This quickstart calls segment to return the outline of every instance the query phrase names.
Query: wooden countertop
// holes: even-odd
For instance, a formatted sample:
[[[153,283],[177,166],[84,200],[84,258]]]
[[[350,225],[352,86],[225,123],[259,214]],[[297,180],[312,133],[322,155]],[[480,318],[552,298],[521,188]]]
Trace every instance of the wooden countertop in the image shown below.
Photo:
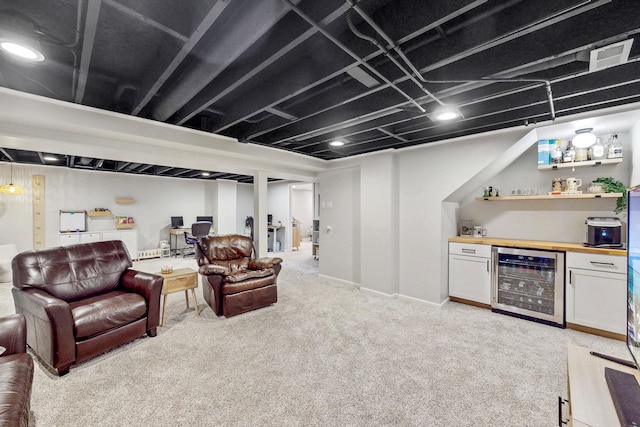
[[[459,236],[449,238],[449,242],[480,244],[484,244],[498,246],[523,248],[575,252],[590,253],[607,255],[626,256],[627,252],[626,249],[596,248],[583,246],[581,243],[555,242],[551,241],[525,240],[500,238],[486,237],[469,237]]]

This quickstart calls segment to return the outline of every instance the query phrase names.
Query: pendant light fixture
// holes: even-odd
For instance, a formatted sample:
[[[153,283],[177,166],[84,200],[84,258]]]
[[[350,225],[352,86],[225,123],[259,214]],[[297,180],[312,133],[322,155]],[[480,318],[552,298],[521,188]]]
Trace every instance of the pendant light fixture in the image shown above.
[[[5,185],[0,186],[0,194],[14,195],[18,195],[23,193],[23,189],[21,186],[13,184],[12,173],[12,163],[10,163],[11,172],[11,176],[10,183]]]

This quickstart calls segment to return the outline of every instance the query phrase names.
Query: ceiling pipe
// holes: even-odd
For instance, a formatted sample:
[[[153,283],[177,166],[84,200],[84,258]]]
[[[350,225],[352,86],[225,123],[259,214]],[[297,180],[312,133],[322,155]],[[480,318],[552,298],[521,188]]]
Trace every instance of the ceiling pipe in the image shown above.
[[[550,115],[553,122],[556,118],[551,85],[550,81],[545,79],[507,78],[486,78],[475,80],[428,80],[423,77],[421,72],[417,69],[394,41],[377,25],[373,19],[356,4],[355,0],[345,0],[391,47],[407,65],[411,70],[413,74],[409,73],[390,53],[387,49],[382,46],[378,41],[363,34],[357,31],[351,21],[349,14],[347,14],[347,18],[349,26],[356,36],[369,41],[382,50],[389,59],[397,66],[415,83],[429,96],[441,105],[446,105],[427,90],[414,78],[413,73],[424,83],[473,83],[486,81],[497,82],[533,82],[542,83],[546,86],[547,97],[550,109]]]
[[[357,30],[352,22],[349,10],[347,13],[347,20],[350,30],[358,37],[368,41],[381,50],[384,54],[389,59],[429,97],[442,106],[447,105],[439,99],[422,85],[414,76],[391,55],[388,49],[380,44],[377,40],[362,33]],[[391,47],[407,64],[417,76],[422,77],[419,72],[399,48],[379,26],[358,6],[354,0],[347,0],[347,3],[381,36],[382,36]]]
[[[320,33],[332,42],[342,50],[361,64],[391,87],[416,106],[421,112],[426,113],[426,110],[416,101],[410,96],[384,76],[362,58],[352,51],[341,42],[330,34],[316,22],[308,16],[290,0],[282,0],[292,10],[312,26]]]

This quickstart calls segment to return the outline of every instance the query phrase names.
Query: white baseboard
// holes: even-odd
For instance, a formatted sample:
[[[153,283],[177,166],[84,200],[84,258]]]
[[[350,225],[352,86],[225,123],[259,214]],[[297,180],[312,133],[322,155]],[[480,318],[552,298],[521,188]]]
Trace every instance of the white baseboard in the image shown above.
[[[318,277],[330,279],[341,283],[345,285],[353,286],[357,288],[361,291],[392,299],[397,299],[421,304],[437,308],[441,308],[450,301],[448,297],[440,303],[433,303],[433,302],[417,298],[403,295],[396,293],[390,294],[386,293],[376,290],[368,288],[362,287],[360,284],[342,279],[337,278],[319,273]]]
[[[341,283],[342,284],[352,286],[359,288],[360,288],[360,284],[342,279],[340,279],[335,277],[322,274],[318,274],[318,278],[319,277],[330,279]]]

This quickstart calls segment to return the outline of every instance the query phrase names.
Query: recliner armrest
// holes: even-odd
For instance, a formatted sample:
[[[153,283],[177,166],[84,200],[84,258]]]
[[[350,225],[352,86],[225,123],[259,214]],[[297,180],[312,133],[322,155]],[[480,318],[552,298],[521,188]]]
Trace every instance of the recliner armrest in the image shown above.
[[[271,268],[275,265],[280,264],[283,260],[278,257],[264,257],[257,259],[251,260],[248,265],[248,268],[254,270],[266,269]]]
[[[26,338],[27,330],[25,317],[21,314],[13,314],[0,318],[0,346],[4,347],[7,350],[2,354],[3,356],[20,353],[25,353],[27,343]]]
[[[229,270],[225,267],[219,265],[213,264],[206,264],[199,267],[199,273],[202,275],[225,275],[229,274]]]

